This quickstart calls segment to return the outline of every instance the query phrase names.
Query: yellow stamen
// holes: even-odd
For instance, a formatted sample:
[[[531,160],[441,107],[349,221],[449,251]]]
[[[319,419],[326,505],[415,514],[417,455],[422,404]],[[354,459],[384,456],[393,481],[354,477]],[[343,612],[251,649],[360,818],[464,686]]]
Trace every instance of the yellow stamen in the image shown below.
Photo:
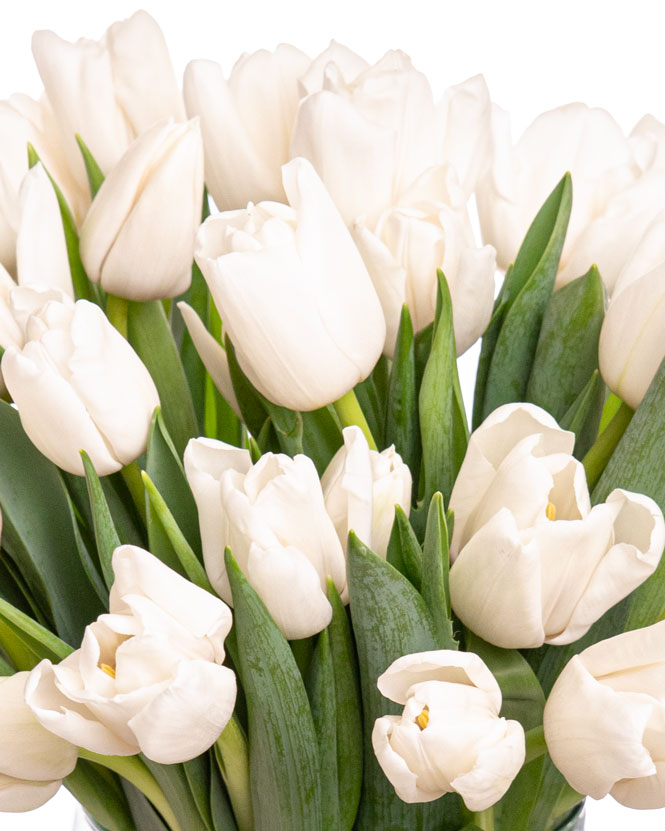
[[[545,513],[547,518],[552,521],[556,520],[556,508],[554,504],[550,502],[548,502]]]
[[[429,721],[429,709],[427,705],[426,705],[421,712],[415,719],[415,722],[419,727],[421,731],[425,729],[428,725]]]
[[[100,666],[101,670],[115,680],[116,676],[115,669],[107,664],[101,662]]]

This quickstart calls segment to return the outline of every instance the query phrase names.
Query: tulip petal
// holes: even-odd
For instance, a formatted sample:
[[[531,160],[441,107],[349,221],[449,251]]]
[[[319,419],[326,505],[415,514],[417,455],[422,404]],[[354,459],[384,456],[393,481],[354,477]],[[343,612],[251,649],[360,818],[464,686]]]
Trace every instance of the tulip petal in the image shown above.
[[[33,810],[40,807],[50,800],[57,792],[62,784],[61,780],[49,781],[34,781],[18,779],[0,774],[0,812],[23,812]]]
[[[401,718],[397,716],[384,716],[376,719],[372,733],[372,746],[378,762],[384,773],[395,789],[398,797],[406,803],[428,802],[437,799],[443,795],[443,791],[430,792],[419,787],[419,777],[411,770],[403,757],[393,750],[390,740],[393,728],[400,724]]]
[[[128,722],[136,737],[141,750],[149,759],[164,764],[172,764],[187,761],[205,752],[218,738],[233,713],[236,695],[236,675],[228,668],[206,661],[181,661],[174,681]]]
[[[231,379],[226,351],[208,331],[194,309],[182,300],[178,305],[190,336],[201,359],[214,384],[225,400],[241,420],[242,417]]]

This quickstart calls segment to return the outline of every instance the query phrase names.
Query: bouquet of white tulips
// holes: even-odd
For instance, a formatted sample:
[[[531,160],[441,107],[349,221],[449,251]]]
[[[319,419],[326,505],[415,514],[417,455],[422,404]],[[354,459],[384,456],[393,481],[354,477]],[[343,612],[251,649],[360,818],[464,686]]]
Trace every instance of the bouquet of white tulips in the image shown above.
[[[627,137],[608,113],[575,104],[541,115],[513,145],[507,115],[492,104],[481,76],[448,89],[440,103],[404,53],[390,51],[374,66],[334,41],[316,60],[287,45],[240,58],[229,78],[211,61],[192,61],[179,88],[159,26],[141,12],[110,27],[101,41],[65,42],[51,32],[36,32],[32,48],[46,91],[38,102],[20,94],[0,103],[0,669],[0,811],[25,811],[45,803],[63,783],[81,803],[93,827],[107,831],[554,831],[583,828],[583,797],[610,795],[631,808],[665,808],[665,360],[665,126],[647,115]],[[467,419],[456,359],[482,336],[472,411]],[[477,242],[469,207],[475,203],[485,244]],[[494,300],[497,263],[506,275]]]

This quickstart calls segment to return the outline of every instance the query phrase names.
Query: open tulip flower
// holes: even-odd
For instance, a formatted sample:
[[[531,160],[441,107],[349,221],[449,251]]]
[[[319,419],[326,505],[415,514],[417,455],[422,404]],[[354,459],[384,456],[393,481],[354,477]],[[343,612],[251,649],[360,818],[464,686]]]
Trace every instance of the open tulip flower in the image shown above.
[[[407,802],[425,802],[435,800],[445,793],[458,792],[470,811],[483,811],[501,798],[523,764],[525,755],[524,732],[519,722],[500,718],[501,692],[494,676],[476,654],[442,650],[408,655],[398,659],[378,678],[377,685],[383,696],[405,706],[401,716],[382,716],[375,723],[371,739],[378,761],[400,797]]]
[[[616,800],[629,807],[643,809],[665,808],[665,621],[646,628],[630,631],[592,645],[571,659],[557,680],[547,701],[544,716],[544,730],[549,752],[555,765],[578,792],[599,799],[610,793]]]
[[[32,672],[26,685],[26,701],[39,722],[55,735],[94,752],[110,755],[130,755],[141,752],[158,763],[171,764],[195,758],[214,743],[230,718],[235,703],[236,685],[234,672],[221,665],[225,656],[224,641],[231,628],[231,612],[224,603],[175,573],[148,552],[132,545],[118,547],[113,556],[114,579],[109,612],[87,627],[81,647],[56,666],[44,659]]]
[[[495,410],[473,434],[449,503],[456,516],[450,554],[454,562],[450,576],[452,606],[464,624],[487,641],[506,648],[537,647],[544,643],[563,644],[578,640],[598,618],[650,576],[659,564],[665,542],[665,523],[659,507],[648,497],[616,488],[602,504],[591,507],[583,466],[572,455],[574,434],[560,429],[553,418],[541,409],[529,404],[509,404]]]

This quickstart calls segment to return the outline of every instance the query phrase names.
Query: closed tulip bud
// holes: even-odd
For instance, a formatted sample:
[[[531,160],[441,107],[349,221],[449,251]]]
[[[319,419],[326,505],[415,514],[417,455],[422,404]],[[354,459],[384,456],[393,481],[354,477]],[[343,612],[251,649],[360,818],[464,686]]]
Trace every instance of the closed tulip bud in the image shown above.
[[[665,806],[665,623],[662,621],[646,628],[629,631],[594,644],[570,660],[554,684],[545,707],[543,725],[548,750],[553,762],[569,783],[579,793],[600,799],[609,794],[622,804],[635,809],[657,809]]]
[[[504,648],[532,648],[544,644],[568,644],[580,638],[598,618],[648,578],[658,566],[665,543],[665,523],[658,505],[647,496],[615,488],[604,503],[591,507],[583,465],[572,456],[575,434],[560,429],[551,415],[530,404],[508,404],[494,411],[473,434],[449,501],[455,516],[451,553],[450,591],[453,609],[465,625],[486,640]]]
[[[519,771],[525,759],[525,740],[523,728],[518,722],[499,717],[502,700],[501,691],[494,677],[482,660],[474,653],[441,650],[407,655],[396,660],[378,679],[377,685],[382,695],[405,707],[401,716],[384,716],[376,720],[372,735],[372,743],[378,762],[400,798],[407,803],[430,802],[450,792],[459,793],[469,811],[479,812],[487,809],[502,797]]]
[[[649,272],[636,279],[622,281],[624,287],[617,291],[610,304],[603,323],[599,343],[599,365],[601,374],[608,387],[632,408],[636,408],[642,400],[665,355],[665,302],[665,257],[662,263]],[[651,237],[658,248],[662,248],[662,235],[664,224],[661,218],[653,229],[656,233]]]
[[[574,103],[540,114],[513,146],[508,114],[496,107],[493,116],[493,159],[491,168],[481,182],[477,191],[478,208],[484,240],[496,247],[498,264],[504,269],[513,261],[530,224],[545,200],[565,172],[570,170],[574,188],[574,199],[560,266],[564,270],[570,254],[583,230],[595,219],[603,214],[610,199],[635,179],[637,171],[631,146],[620,127],[608,113],[601,109],[592,109],[580,103]]]
[[[221,665],[225,657],[224,644],[233,620],[226,604],[173,571],[148,552],[128,544],[115,549],[112,562],[115,577],[110,596],[110,611],[86,628],[81,647],[56,666],[44,659],[31,673],[26,689],[26,702],[40,723],[53,733],[91,751],[107,755],[131,755],[141,752],[161,765],[187,761],[205,752],[219,736],[232,714],[236,695],[236,680],[233,671]]]
[[[0,812],[20,812],[32,810],[47,802],[59,789],[63,779],[75,769],[78,754],[76,746],[44,729],[25,702],[25,690],[29,672],[19,672],[12,676],[0,678],[0,724],[3,738],[0,747]]]
[[[20,286],[10,294],[14,318],[22,328],[25,345],[7,348],[2,360],[2,372],[6,386],[18,409],[24,430],[35,446],[54,463],[71,473],[84,475],[80,449],[86,451],[100,476],[115,472],[137,458],[145,450],[152,415],[160,400],[150,375],[130,345],[110,324],[99,307],[82,299],[75,303],[54,290],[41,292]]]
[[[366,438],[358,427],[353,426],[343,429],[344,443],[329,464],[321,480],[326,509],[333,522],[342,546],[346,548],[349,531],[353,530],[359,538],[379,556],[385,557],[394,519],[395,506],[399,504],[408,516],[410,508],[412,480],[410,471],[392,445],[380,453],[369,448]]]
[[[249,582],[259,595],[287,639],[301,639],[322,631],[330,622],[332,610],[326,596],[326,577],[331,576],[342,598],[346,600],[346,566],[343,550],[325,506],[318,475],[311,459],[301,454],[292,459],[286,455],[267,453],[253,466],[249,452],[214,440],[191,439],[184,454],[185,470],[198,507],[205,566],[210,581],[222,598],[231,604],[232,598],[224,561],[224,549],[228,546]]]
[[[58,289],[70,297],[74,294],[61,212],[53,186],[41,163],[37,163],[26,175],[20,188],[20,213],[16,246],[17,272],[19,285],[41,285]]]
[[[368,376],[381,353],[385,339],[385,324],[382,309],[367,270],[349,233],[318,176],[306,159],[294,159],[282,168],[284,187],[292,207],[266,202],[243,210],[213,215],[204,222],[198,233],[195,255],[236,352],[238,362],[252,384],[272,402],[294,410],[310,411],[334,402]]]
[[[446,276],[451,294],[457,354],[462,354],[483,334],[492,313],[496,264],[494,249],[490,246],[476,248],[468,216],[444,203],[417,202],[413,204],[396,207],[383,214],[374,232],[361,223],[354,225],[354,237],[371,276],[385,315],[387,332],[384,352],[392,358],[404,302],[408,305],[415,331],[419,332],[434,320],[437,294],[437,269],[441,269]]]
[[[181,120],[185,117],[182,99],[161,30],[153,18],[144,11],[138,11],[130,19],[112,24],[100,42],[84,39],[71,44],[50,31],[45,30],[34,32],[32,43],[33,54],[58,126],[61,142],[66,151],[70,167],[76,174],[81,185],[86,185],[87,179],[81,155],[75,139],[76,134],[80,135],[104,173],[111,170],[134,139],[157,122],[170,117]]]
[[[205,60],[194,60],[185,69],[184,92],[188,115],[200,117],[204,142],[206,184],[220,210],[243,209],[248,203],[265,200],[285,201],[280,168],[289,160],[289,145],[300,94],[298,79],[305,71],[309,63],[308,57],[293,46],[282,44],[273,52],[262,50],[240,57],[226,81],[220,64]]]
[[[110,293],[133,300],[148,300],[175,296],[184,292],[190,284],[195,232],[200,223],[203,188],[203,154],[198,119],[183,123],[170,122],[156,125],[137,139],[107,177],[95,198],[81,230],[80,243],[81,258],[91,280]]]
[[[436,106],[427,78],[413,67],[409,57],[402,52],[390,51],[372,67],[344,47],[333,43],[313,64],[302,83],[309,94],[300,102],[291,145],[291,155],[307,157],[317,170],[344,219],[349,225],[361,217],[369,227],[374,227],[385,210],[400,202],[402,196],[426,170],[447,163],[454,167],[464,188],[472,188],[478,171],[486,164],[485,142],[479,136],[489,134],[489,99],[484,81],[476,78],[449,90],[441,106]],[[434,200],[443,195],[432,194]]]

